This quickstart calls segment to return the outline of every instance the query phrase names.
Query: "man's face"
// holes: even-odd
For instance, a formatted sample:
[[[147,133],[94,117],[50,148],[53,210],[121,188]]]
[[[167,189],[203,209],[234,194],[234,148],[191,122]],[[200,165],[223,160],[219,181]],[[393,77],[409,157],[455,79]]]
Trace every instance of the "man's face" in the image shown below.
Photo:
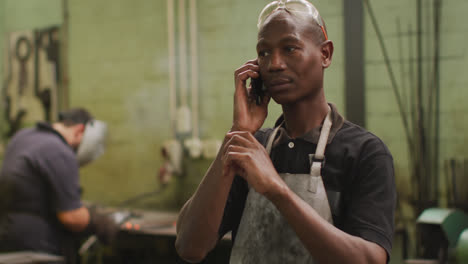
[[[77,150],[82,140],[85,128],[85,125],[83,124],[77,124],[69,127],[70,131],[69,144],[75,151]]]
[[[311,30],[307,30],[307,26],[315,26],[303,20],[293,17],[285,11],[275,11],[260,30],[258,37],[257,51],[260,74],[271,97],[278,103],[283,105],[299,102],[297,101],[313,98],[321,89],[323,85],[323,68],[327,66],[323,62],[323,58],[322,45],[318,44],[317,37],[313,34]]]

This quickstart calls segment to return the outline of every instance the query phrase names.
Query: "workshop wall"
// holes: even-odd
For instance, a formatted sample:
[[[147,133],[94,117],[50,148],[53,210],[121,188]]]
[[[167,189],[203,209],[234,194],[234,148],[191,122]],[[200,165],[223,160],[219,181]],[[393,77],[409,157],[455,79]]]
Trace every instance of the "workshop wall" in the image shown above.
[[[1,50],[0,55],[0,77],[2,88],[6,77],[4,69],[6,70],[5,65],[4,50],[7,44],[7,38],[9,33],[55,26],[62,24],[62,11],[61,0],[28,1],[0,0],[0,46]],[[0,130],[3,134],[6,130],[5,117],[3,113],[0,117]],[[26,119],[31,120],[40,115],[36,113],[28,113]],[[4,100],[0,100],[0,105],[3,109]],[[27,124],[22,125],[31,125],[31,121]],[[6,142],[0,142],[2,145]],[[4,150],[2,146],[0,150]]]
[[[440,162],[439,180],[442,203],[445,199],[445,174],[444,161],[451,158],[462,159],[468,157],[468,151],[465,146],[468,136],[464,131],[468,128],[468,121],[463,117],[468,110],[468,106],[464,101],[468,93],[465,88],[468,77],[461,72],[468,66],[468,61],[466,57],[466,47],[458,45],[467,41],[467,26],[457,20],[468,7],[468,1],[442,1],[441,27],[440,82],[441,91],[440,102]],[[397,175],[398,189],[402,195],[399,199],[409,199],[411,185],[409,179],[409,160],[403,127],[398,108],[380,46],[370,19],[366,10],[365,23],[366,51],[366,83],[367,123],[368,129],[377,134],[389,147],[394,157]],[[410,78],[416,79],[416,69],[410,70],[410,64],[416,61],[416,1],[409,3],[405,1],[393,1],[391,2],[373,2],[373,8],[385,42],[396,79],[400,86],[402,95],[406,94],[403,103],[409,104]],[[427,90],[431,83],[434,74],[431,70],[432,64],[432,53],[428,53],[433,47],[433,16],[432,1],[422,1],[423,5],[422,13],[423,17],[423,89]],[[397,29],[400,22],[400,30]]]
[[[95,162],[81,170],[81,181],[84,188],[84,199],[112,205],[142,193],[158,190],[157,172],[162,164],[160,149],[163,143],[172,137],[169,124],[169,74],[167,36],[167,10],[166,1],[146,1],[107,0],[103,1],[68,1],[69,20],[68,25],[68,43],[70,107],[81,106],[88,108],[97,118],[108,122],[110,132],[106,153]],[[224,1],[206,0],[197,2],[198,28],[200,104],[199,108],[200,138],[221,140],[231,124],[233,85],[233,71],[247,60],[255,57],[257,15],[268,1]],[[0,29],[9,32],[63,24],[62,0],[28,1],[4,0],[2,10],[3,20]],[[335,0],[316,4],[326,19],[330,37],[335,41],[335,53],[332,67],[326,72],[327,97],[343,110],[343,55],[341,1]],[[201,159],[185,159],[185,175],[175,181],[155,198],[142,205],[176,209],[194,191],[211,160]],[[271,104],[270,115],[264,126],[271,126],[282,110],[275,104]],[[1,34],[0,39],[3,45],[5,34]],[[176,22],[176,37],[179,26]]]
[[[5,28],[6,32],[32,29],[58,25],[62,24],[62,0],[52,0],[30,1],[2,0],[4,6],[5,20]]]
[[[158,189],[156,178],[158,169],[162,162],[159,150],[163,142],[171,138],[169,123],[169,91],[166,1],[143,1],[133,2],[121,0],[114,1],[69,1],[70,80],[71,105],[85,105],[99,118],[109,122],[110,137],[105,155],[87,168],[82,169],[82,181],[85,188],[85,198],[106,203],[116,203],[143,192],[149,192]],[[249,59],[255,57],[257,15],[267,1],[230,1],[207,0],[197,1],[200,93],[200,138],[205,139],[222,139],[231,124],[234,70]],[[336,0],[320,3],[331,36],[337,43],[333,66],[327,74],[327,96],[342,109],[342,59],[341,2]],[[153,206],[170,207],[185,200],[198,184],[210,162],[210,160],[185,160],[185,179],[177,180],[160,194],[158,199],[149,201]],[[274,104],[266,125],[271,125],[281,111]]]
[[[468,65],[466,54],[466,45],[460,45],[468,40],[467,32],[468,26],[459,20],[468,8],[468,1],[442,1],[440,36],[440,138],[439,170],[436,174],[439,187],[437,194],[440,206],[448,206],[447,178],[452,176],[447,167],[447,159],[467,160],[468,154],[466,144],[468,140],[468,136],[465,132],[468,128],[468,120],[465,116],[468,111],[468,106],[465,101],[468,95],[467,85],[468,76],[462,72]],[[368,129],[378,135],[389,147],[394,157],[399,204],[397,212],[397,226],[406,228],[412,238],[414,235],[414,220],[418,215],[413,202],[417,194],[412,191],[415,184],[411,180],[410,158],[408,154],[406,140],[400,115],[382,52],[368,12],[365,9],[365,57],[367,124]],[[402,95],[403,103],[411,105],[410,89],[415,89],[417,52],[416,7],[416,1],[370,1],[372,6],[390,57],[390,62]],[[431,85],[434,77],[433,64],[434,32],[433,1],[423,0],[422,5],[422,48],[423,90],[427,91]],[[466,193],[466,180],[458,182],[459,194]],[[466,179],[466,168],[464,174],[462,170],[457,177]],[[409,248],[410,252],[414,248],[413,239]]]

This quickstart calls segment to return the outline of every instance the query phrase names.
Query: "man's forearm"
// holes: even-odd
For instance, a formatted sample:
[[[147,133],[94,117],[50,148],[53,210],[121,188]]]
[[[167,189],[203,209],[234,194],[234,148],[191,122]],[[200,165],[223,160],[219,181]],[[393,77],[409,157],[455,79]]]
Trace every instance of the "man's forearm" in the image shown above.
[[[65,211],[58,212],[57,215],[58,220],[69,230],[73,232],[80,232],[84,230],[85,230],[89,223],[90,219],[90,215],[88,209],[83,206],[81,207],[73,210]]]
[[[181,257],[187,260],[196,262],[202,260],[205,256],[216,244],[218,240],[218,231],[222,218],[227,198],[232,182],[232,177],[223,177],[222,172],[221,149],[217,157],[210,167],[195,193],[191,198],[184,206],[180,213],[177,223],[177,232],[176,247],[177,251]]]
[[[360,263],[358,264],[373,263],[382,264],[386,263],[386,255],[385,250],[376,244],[355,236],[350,235],[338,229],[324,219],[308,204],[299,197],[285,185],[279,192],[268,197],[282,214],[294,230],[302,242],[317,262],[322,264],[327,263]]]

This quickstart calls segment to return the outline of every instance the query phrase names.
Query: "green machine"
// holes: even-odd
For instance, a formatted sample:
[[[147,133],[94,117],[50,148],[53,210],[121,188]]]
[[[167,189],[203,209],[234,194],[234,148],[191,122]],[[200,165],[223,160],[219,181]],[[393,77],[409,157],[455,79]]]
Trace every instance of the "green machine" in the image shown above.
[[[465,229],[461,234],[459,238],[459,240],[455,250],[455,262],[453,262],[459,264],[464,263],[468,263],[468,229]]]
[[[423,211],[416,221],[419,235],[420,243],[419,255],[425,259],[438,260],[439,263],[464,264],[468,263],[468,215],[461,211],[456,209],[430,208]]]

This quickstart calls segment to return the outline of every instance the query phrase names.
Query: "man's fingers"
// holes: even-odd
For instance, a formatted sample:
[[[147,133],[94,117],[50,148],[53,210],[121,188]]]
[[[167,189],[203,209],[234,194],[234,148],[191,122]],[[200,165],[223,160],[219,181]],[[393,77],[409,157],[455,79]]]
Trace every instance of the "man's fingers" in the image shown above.
[[[222,173],[223,177],[230,177],[234,175],[235,173],[235,172],[231,167],[233,166],[226,164],[224,164],[222,168]]]
[[[249,138],[249,134],[251,134],[250,132],[246,131],[229,131],[226,135],[227,138],[230,139],[236,136],[239,136],[244,138],[247,139]]]
[[[247,148],[251,147],[250,146],[250,145],[247,141],[247,139],[237,136],[235,137],[228,137],[228,140],[225,145],[222,151],[223,154],[221,155],[225,156],[228,151],[233,151],[233,148],[236,147],[240,147],[242,148],[237,148],[234,150],[239,151],[247,151]]]
[[[244,82],[249,78],[258,78],[259,76],[259,68],[258,64],[257,59],[253,59],[255,60],[250,60],[240,67],[234,72],[234,76],[236,84],[236,88],[238,83],[239,82]]]
[[[258,65],[258,58],[256,58],[251,60],[250,60],[245,63],[246,64],[251,64]]]
[[[254,79],[259,77],[259,73],[256,71],[249,69],[246,70],[237,74],[236,75],[236,83],[240,82],[238,81],[244,82],[249,78],[254,78]]]
[[[225,136],[229,139],[228,140],[225,146],[225,150],[227,150],[228,147],[232,145],[237,146],[241,146],[247,148],[251,148],[254,146],[252,140],[248,135],[244,135],[236,133],[237,134],[231,134],[229,133]],[[256,139],[254,138],[253,138],[254,140]]]
[[[254,137],[252,133],[245,131],[231,131],[227,133],[226,136],[229,139],[236,138],[237,140],[242,140],[240,138],[244,138],[246,140],[251,143],[252,143],[256,142],[256,138]],[[237,137],[241,137],[238,139],[237,138]],[[243,142],[245,142],[244,140]]]
[[[222,175],[225,177],[230,177],[236,174],[238,170],[239,166],[238,167],[229,156],[230,155],[223,155],[222,162],[223,162],[222,171]]]
[[[243,153],[248,151],[248,148],[242,146],[234,145],[229,145],[225,150],[225,156],[228,153],[232,152],[236,152]]]
[[[223,165],[223,171],[225,171],[231,173],[238,174],[242,176],[244,176],[246,169],[245,171],[246,162],[251,157],[250,153],[246,152],[236,152],[232,151],[225,154]],[[223,175],[228,176],[228,173]]]
[[[237,69],[235,71],[235,77],[240,73],[245,71],[248,70],[258,71],[259,69],[259,67],[256,59],[254,60],[250,60],[243,65]]]

